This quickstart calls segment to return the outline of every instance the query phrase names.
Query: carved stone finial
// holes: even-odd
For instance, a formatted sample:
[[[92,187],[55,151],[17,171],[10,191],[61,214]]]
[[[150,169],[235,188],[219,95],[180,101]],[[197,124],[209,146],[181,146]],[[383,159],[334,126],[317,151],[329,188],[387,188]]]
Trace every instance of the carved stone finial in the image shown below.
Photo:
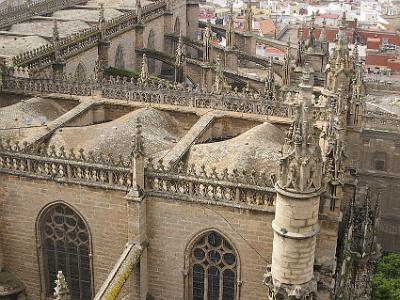
[[[280,162],[281,170],[277,186],[281,189],[292,192],[301,193],[309,193],[319,191],[321,187],[322,175],[321,151],[314,135],[312,109],[313,109],[312,96],[312,82],[310,79],[311,75],[307,67],[303,72],[300,94],[299,92],[298,96],[297,113],[289,134],[282,151],[282,157]]]
[[[230,3],[230,10],[227,21],[226,38],[226,48],[231,49],[234,47],[234,34],[235,36],[234,28],[233,3]]]
[[[70,293],[68,285],[65,279],[65,277],[62,271],[58,271],[57,275],[57,279],[55,280],[56,286],[54,289],[54,295],[56,300],[69,300],[70,298]]]
[[[132,153],[134,157],[136,157],[140,155],[143,156],[144,154],[144,139],[142,133],[142,127],[140,123],[140,122],[139,118],[136,123],[135,130],[136,130],[135,134],[135,138],[133,142],[133,146]]]
[[[137,20],[138,24],[141,24],[142,22],[142,11],[141,0],[136,0],[136,8]]]
[[[54,19],[53,28],[52,43],[53,43],[55,59],[56,62],[60,62],[62,59],[61,60],[60,47],[60,38],[58,28],[57,21],[58,20]]]
[[[148,64],[146,54],[143,54],[142,63],[141,71],[139,79],[139,83],[143,84],[147,82],[149,77]]]
[[[212,45],[212,33],[211,26],[209,22],[207,22],[207,25],[204,31],[203,36],[203,62],[205,63],[209,63],[210,61],[210,56]]]
[[[248,32],[252,32],[252,28],[253,14],[252,8],[250,3],[248,3],[246,7],[245,13],[246,15],[246,31]]]
[[[175,56],[175,66],[180,67],[184,62],[183,44],[182,32],[180,31],[178,39],[178,41]]]

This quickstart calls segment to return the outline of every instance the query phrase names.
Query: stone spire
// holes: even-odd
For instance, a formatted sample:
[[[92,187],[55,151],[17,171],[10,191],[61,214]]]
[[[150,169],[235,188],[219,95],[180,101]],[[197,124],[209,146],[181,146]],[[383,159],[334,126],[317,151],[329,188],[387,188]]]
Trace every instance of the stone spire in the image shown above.
[[[135,126],[135,137],[132,143],[132,156],[134,157],[138,157],[139,155],[143,156],[144,154],[144,140],[142,134],[142,127],[140,123],[140,119],[138,119]]]
[[[98,24],[100,33],[100,40],[104,40],[105,38],[105,21],[106,23],[105,16],[104,3],[100,3],[99,14]]]
[[[183,47],[183,41],[181,31],[179,34],[178,42],[175,55],[175,82],[182,82],[183,80],[183,66],[185,58],[184,56]]]
[[[359,56],[358,44],[357,41],[354,45],[353,51],[352,53],[352,57],[354,65],[355,66],[360,63]]]
[[[285,140],[280,161],[280,173],[275,187],[277,191],[275,220],[271,223],[274,231],[272,262],[264,277],[264,282],[267,286],[269,299],[274,300],[299,299],[313,299],[317,290],[317,284],[314,274],[314,264],[316,240],[316,236],[319,232],[318,218],[320,197],[322,193],[322,174],[321,153],[318,142],[315,138],[313,126],[313,98],[312,75],[309,68],[304,68],[299,91],[297,98],[297,113]]]
[[[298,95],[298,111],[296,117],[288,134],[288,139],[282,154],[281,165],[281,175],[278,181],[278,186],[284,189],[302,193],[317,192],[321,187],[321,154],[319,146],[315,139],[313,127],[313,120],[312,113],[313,105],[312,100],[313,96],[312,94],[311,75],[308,68],[304,68],[300,85],[300,91]]]
[[[216,59],[216,63],[215,68],[216,73],[214,85],[214,89],[216,92],[220,92],[224,90],[226,83],[225,77],[224,74],[224,67],[222,61],[222,59],[220,55],[218,55]]]
[[[345,234],[345,239],[343,249],[343,254],[340,258],[339,265],[340,272],[337,281],[335,294],[342,299],[371,299],[372,283],[373,272],[377,262],[381,254],[381,248],[377,241],[378,228],[380,216],[380,194],[378,191],[375,208],[371,206],[371,190],[366,186],[364,200],[362,205],[357,204],[356,199],[357,182],[354,187],[353,196],[350,207],[350,213]]]
[[[246,31],[251,33],[252,31],[253,13],[252,8],[250,3],[247,3],[245,12],[246,20]]]
[[[183,42],[182,33],[180,32],[179,34],[177,46],[175,54],[175,65],[177,66],[181,66],[184,62],[183,44]]]
[[[142,84],[146,83],[147,82],[149,77],[148,64],[146,54],[143,54],[142,63],[141,71],[139,79],[139,83]]]
[[[55,61],[57,62],[61,62],[62,60],[60,50],[60,38],[58,28],[57,20],[55,18],[54,20],[53,27],[52,44],[53,42]]]
[[[273,59],[274,58],[270,57],[269,65],[267,73],[267,76],[265,80],[265,88],[264,93],[267,99],[270,100],[275,100],[275,79],[273,67]]]
[[[322,25],[323,23],[319,39],[321,50],[322,54],[327,55],[329,55],[329,43],[327,39],[326,28],[326,21],[324,18]]]
[[[285,86],[289,86],[291,82],[291,68],[290,49],[290,40],[289,38],[288,43],[286,50],[286,53],[284,58],[283,73],[283,85]]]
[[[144,160],[144,139],[142,133],[142,127],[140,123],[140,119],[137,119],[135,127],[135,136],[132,142],[131,169],[132,167],[132,187],[128,193],[127,198],[131,201],[140,201],[144,193],[144,165],[145,167]]]
[[[234,47],[235,32],[234,29],[233,3],[231,3],[230,6],[230,11],[228,16],[226,34],[226,48],[231,49]]]
[[[310,26],[309,35],[307,40],[305,44],[305,48],[306,47],[308,51],[312,51],[315,47],[315,39],[316,41],[315,34],[315,16],[314,11],[311,16]]]
[[[56,286],[54,289],[54,295],[56,300],[70,300],[70,293],[68,285],[62,272],[63,271],[58,271],[57,275],[57,279],[55,280]]]
[[[304,65],[304,30],[303,23],[300,29],[300,36],[298,40],[297,54],[296,61],[296,66],[299,67],[303,67]]]
[[[210,56],[211,52],[212,44],[212,33],[211,26],[209,22],[207,22],[207,25],[204,31],[203,36],[203,63],[209,63],[211,58]]]
[[[136,0],[135,6],[136,6],[137,22],[139,24],[143,23],[142,22],[142,11],[141,0]]]

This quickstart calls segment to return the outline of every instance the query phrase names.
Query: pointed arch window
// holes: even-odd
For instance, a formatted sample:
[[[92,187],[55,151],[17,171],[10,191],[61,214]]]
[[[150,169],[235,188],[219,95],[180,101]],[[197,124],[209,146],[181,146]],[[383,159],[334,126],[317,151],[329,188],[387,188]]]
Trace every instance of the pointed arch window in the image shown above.
[[[120,45],[119,44],[116,51],[115,60],[115,68],[121,69],[125,69],[125,65],[124,52],[123,47]]]
[[[235,251],[231,244],[216,231],[210,231],[203,234],[193,243],[190,251],[189,262],[190,273],[189,276],[189,299],[196,300],[232,300],[237,299],[238,265],[238,259]]]
[[[85,222],[72,208],[62,203],[57,203],[47,208],[41,216],[39,222],[39,231],[41,241],[42,256],[46,294],[48,297],[54,292],[56,273],[61,270],[64,274],[69,285],[72,299],[92,299],[92,293],[91,250],[90,235]]]
[[[84,65],[81,63],[80,62],[77,66],[75,73],[75,78],[78,80],[82,80],[86,79],[87,75],[86,73],[86,69]]]

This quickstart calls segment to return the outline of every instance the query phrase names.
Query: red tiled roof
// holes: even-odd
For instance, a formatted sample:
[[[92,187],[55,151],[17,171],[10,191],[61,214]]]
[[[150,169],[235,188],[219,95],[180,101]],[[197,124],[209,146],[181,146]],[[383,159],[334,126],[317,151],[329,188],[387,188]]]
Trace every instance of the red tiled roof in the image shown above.
[[[372,53],[367,52],[365,63],[368,66],[388,66],[388,60],[396,58],[394,55],[382,54],[370,54]]]
[[[327,19],[337,19],[341,16],[340,15],[333,13],[322,13],[320,14],[316,17]]]

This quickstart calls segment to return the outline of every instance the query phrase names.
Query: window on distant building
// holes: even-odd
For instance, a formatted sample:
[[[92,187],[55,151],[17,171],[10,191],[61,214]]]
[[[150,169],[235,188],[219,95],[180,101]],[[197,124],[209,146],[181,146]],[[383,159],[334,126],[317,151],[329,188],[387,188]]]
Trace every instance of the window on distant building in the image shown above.
[[[380,152],[375,152],[373,156],[373,160],[374,166],[372,167],[376,170],[381,171],[386,171],[387,166],[386,165],[386,161],[387,161],[386,157],[386,153]]]
[[[70,207],[62,203],[57,203],[47,208],[41,215],[39,221],[39,231],[41,242],[43,268],[44,272],[45,284],[47,296],[52,296],[54,291],[56,275],[58,271],[63,271],[70,289],[71,299],[78,299],[83,300],[92,299],[92,289],[90,236],[87,226],[81,217]]]
[[[236,290],[238,263],[238,259],[235,251],[230,243],[215,231],[208,231],[195,240],[190,251],[189,264],[190,269],[189,282],[189,299],[196,300],[231,300],[236,299]]]

